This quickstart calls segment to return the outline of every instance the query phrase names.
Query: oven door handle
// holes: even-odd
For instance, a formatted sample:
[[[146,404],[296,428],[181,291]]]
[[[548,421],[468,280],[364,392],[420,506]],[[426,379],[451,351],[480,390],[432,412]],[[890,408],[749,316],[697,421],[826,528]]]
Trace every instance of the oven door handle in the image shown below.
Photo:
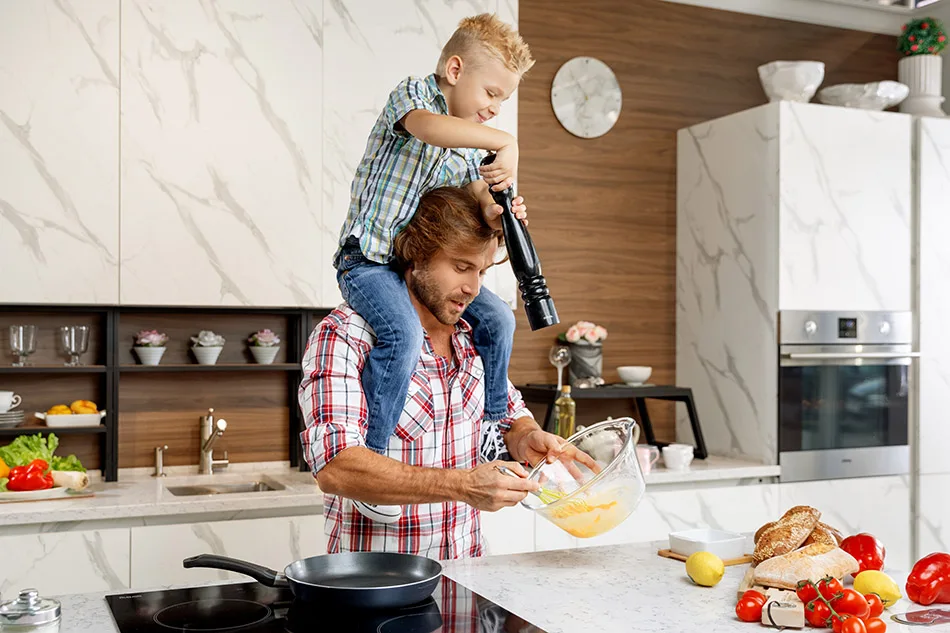
[[[860,359],[878,359],[885,360],[889,359],[920,358],[920,352],[858,352],[852,353],[830,352],[816,352],[814,353],[787,353],[782,355],[783,358],[794,360],[837,360]]]

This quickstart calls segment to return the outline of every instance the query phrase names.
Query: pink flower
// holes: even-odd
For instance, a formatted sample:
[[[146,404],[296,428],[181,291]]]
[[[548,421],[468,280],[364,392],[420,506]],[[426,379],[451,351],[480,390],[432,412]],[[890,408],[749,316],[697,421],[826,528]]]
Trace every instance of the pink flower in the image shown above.
[[[136,345],[142,347],[162,347],[167,343],[168,339],[166,334],[157,332],[156,330],[142,330],[136,334]]]
[[[268,329],[263,329],[252,335],[248,340],[253,346],[264,347],[272,347],[278,345],[280,342],[280,338],[272,331]]]
[[[592,344],[596,343],[598,342],[598,338],[596,334],[596,328],[591,328],[584,336],[585,340]]]
[[[607,331],[604,327],[600,326],[596,326],[594,330],[599,340],[603,340],[607,338]]]
[[[582,335],[576,324],[569,328],[565,336],[568,342],[575,343],[579,341]]]

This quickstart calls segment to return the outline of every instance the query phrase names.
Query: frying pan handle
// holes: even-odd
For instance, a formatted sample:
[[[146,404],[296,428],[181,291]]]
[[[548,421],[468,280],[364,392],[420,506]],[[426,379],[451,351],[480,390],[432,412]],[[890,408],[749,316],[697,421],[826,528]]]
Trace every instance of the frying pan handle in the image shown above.
[[[183,568],[211,568],[234,572],[250,576],[262,584],[272,587],[287,586],[288,582],[284,574],[261,565],[233,558],[212,554],[201,554],[183,560]]]

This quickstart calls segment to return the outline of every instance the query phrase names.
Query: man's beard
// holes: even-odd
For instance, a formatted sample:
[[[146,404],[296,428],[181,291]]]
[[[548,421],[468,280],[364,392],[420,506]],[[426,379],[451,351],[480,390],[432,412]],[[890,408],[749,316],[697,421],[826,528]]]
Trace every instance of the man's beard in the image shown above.
[[[414,273],[409,275],[408,282],[409,291],[415,296],[417,300],[425,306],[439,322],[445,325],[455,325],[464,313],[464,309],[459,312],[452,309],[450,302],[456,302],[464,304],[466,308],[473,298],[469,296],[462,295],[458,297],[443,295],[438,288],[437,283],[426,269],[416,268]]]

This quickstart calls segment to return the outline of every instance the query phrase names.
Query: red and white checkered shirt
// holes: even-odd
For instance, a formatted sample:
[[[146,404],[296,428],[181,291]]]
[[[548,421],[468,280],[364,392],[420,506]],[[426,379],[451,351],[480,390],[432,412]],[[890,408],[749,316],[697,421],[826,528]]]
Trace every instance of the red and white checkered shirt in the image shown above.
[[[531,415],[517,390],[509,383],[508,418],[495,425],[483,421],[484,394],[483,363],[474,346],[470,326],[461,319],[451,340],[455,359],[449,360],[435,354],[427,336],[406,397],[406,403],[385,455],[408,465],[431,468],[470,469],[482,461],[491,461],[504,449],[502,436],[516,418]],[[364,446],[367,429],[367,406],[359,377],[376,337],[371,327],[354,311],[344,304],[325,318],[311,333],[303,362],[303,377],[298,396],[306,428],[301,434],[304,455],[314,476],[345,448]],[[483,553],[479,511],[461,502],[432,503],[403,506],[403,516],[393,524],[376,523],[360,514],[347,499],[326,494],[324,512],[329,553],[349,551],[387,551],[418,554],[439,560],[479,556]]]

